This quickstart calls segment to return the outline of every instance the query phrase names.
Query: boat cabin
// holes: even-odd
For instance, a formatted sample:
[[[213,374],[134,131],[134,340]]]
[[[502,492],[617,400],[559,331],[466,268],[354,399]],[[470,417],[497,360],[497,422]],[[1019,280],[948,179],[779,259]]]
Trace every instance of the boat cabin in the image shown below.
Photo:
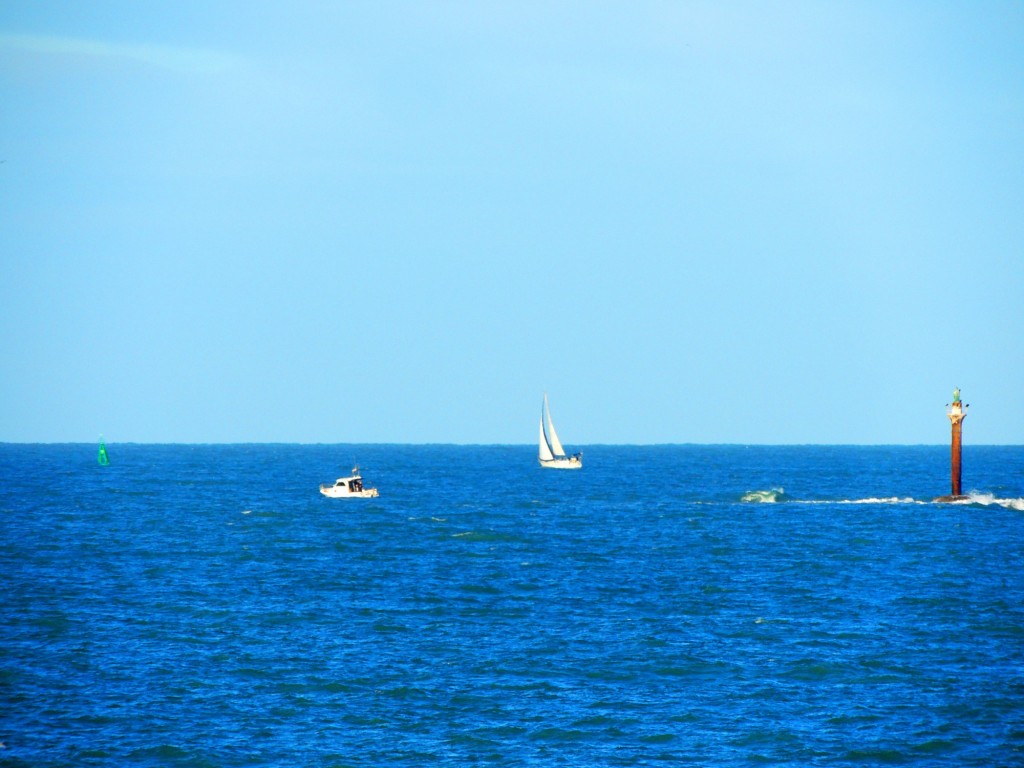
[[[335,486],[337,488],[341,488],[353,493],[362,491],[363,487],[362,478],[357,476],[353,477],[345,478],[340,478],[336,481]]]

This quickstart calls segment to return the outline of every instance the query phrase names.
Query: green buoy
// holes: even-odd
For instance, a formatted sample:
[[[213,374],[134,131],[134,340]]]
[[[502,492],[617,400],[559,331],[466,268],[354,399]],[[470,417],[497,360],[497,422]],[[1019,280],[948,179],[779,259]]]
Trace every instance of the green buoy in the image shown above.
[[[101,435],[98,454],[98,462],[100,466],[109,466],[109,460],[106,448],[102,437]]]

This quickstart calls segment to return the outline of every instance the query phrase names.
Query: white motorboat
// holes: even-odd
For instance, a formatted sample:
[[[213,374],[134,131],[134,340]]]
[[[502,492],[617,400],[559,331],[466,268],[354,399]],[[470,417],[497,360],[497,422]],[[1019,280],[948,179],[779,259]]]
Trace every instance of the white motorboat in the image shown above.
[[[358,467],[354,467],[350,476],[338,478],[333,485],[320,484],[320,494],[333,498],[373,498],[379,496],[378,490],[374,488],[365,488]]]
[[[567,469],[582,469],[582,452],[567,456],[555,430],[551,417],[546,394],[545,393],[543,401],[539,435],[539,463],[544,468]]]

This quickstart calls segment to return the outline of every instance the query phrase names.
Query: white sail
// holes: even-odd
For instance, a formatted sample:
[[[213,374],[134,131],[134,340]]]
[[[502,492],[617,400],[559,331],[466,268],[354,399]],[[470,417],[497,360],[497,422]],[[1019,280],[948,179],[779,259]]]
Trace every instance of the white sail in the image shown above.
[[[542,432],[543,430],[543,419],[546,415],[547,421],[547,439],[549,451],[556,458],[562,458],[566,455],[563,447],[556,433],[551,417],[546,392],[543,403],[542,424]]]
[[[539,448],[539,457],[540,461],[551,461],[554,457],[545,435],[544,429],[543,416],[540,421]]]
[[[562,458],[566,455],[563,447],[559,440],[552,421],[549,410],[548,415],[548,434],[551,446],[551,450],[554,456],[558,458]]]

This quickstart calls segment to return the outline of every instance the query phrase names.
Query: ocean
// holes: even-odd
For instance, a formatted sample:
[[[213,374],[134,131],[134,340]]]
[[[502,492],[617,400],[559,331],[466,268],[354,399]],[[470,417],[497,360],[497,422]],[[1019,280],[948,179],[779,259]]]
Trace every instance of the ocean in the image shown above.
[[[98,466],[96,445],[0,445],[0,766],[643,766],[1024,766],[1024,447],[964,446],[964,504],[930,503],[949,490],[949,447],[585,446],[582,471],[541,470],[534,446],[264,445],[142,445],[109,443],[110,466]],[[377,499],[327,499],[317,491],[358,463]]]

